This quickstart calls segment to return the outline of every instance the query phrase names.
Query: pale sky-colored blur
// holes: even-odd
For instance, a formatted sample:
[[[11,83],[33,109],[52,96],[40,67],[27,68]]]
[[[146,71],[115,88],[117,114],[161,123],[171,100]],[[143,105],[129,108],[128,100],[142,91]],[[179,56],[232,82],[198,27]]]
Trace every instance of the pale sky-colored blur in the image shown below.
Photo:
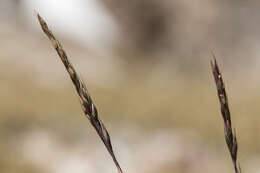
[[[57,32],[60,32],[65,35],[69,38],[73,40],[81,42],[87,46],[97,51],[103,51],[108,48],[110,43],[111,45],[116,38],[117,34],[116,22],[113,19],[99,3],[95,0],[75,0],[71,1],[57,0],[24,0],[22,5],[25,11],[27,23],[28,23],[33,27],[38,29],[35,19],[34,11],[38,12],[44,17],[48,18],[48,22],[51,22],[53,26],[55,26]]]

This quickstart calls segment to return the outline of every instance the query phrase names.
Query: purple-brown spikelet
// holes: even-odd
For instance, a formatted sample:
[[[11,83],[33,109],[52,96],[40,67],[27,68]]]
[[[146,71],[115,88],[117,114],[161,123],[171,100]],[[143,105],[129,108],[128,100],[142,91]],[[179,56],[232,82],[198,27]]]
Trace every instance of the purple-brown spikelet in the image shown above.
[[[228,100],[222,76],[219,69],[217,62],[214,55],[214,59],[215,60],[211,61],[211,66],[217,89],[219,101],[220,103],[222,116],[224,121],[224,125],[225,139],[234,165],[235,173],[241,173],[241,170],[239,165],[237,161],[237,153],[238,147],[237,140],[236,136],[235,131],[232,130],[232,126],[230,112],[228,104]]]
[[[119,173],[123,173],[113,151],[113,149],[111,143],[109,134],[101,120],[99,118],[97,109],[92,100],[87,90],[86,86],[83,82],[78,75],[76,71],[68,59],[66,52],[64,50],[59,42],[48,27],[46,23],[42,17],[38,14],[37,13],[39,23],[40,23],[42,29],[51,41],[58,54],[64,65],[73,83],[80,98],[80,100],[84,113],[89,120],[92,126],[94,127],[111,156],[117,168]]]

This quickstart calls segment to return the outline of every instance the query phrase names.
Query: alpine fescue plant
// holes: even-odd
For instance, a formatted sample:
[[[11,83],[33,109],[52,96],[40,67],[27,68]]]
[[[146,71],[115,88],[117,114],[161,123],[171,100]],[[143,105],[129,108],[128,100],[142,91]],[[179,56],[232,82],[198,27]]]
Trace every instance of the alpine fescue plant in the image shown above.
[[[241,170],[239,165],[237,162],[237,153],[238,147],[236,135],[234,131],[232,130],[232,126],[230,112],[228,104],[228,100],[222,76],[219,69],[217,62],[214,55],[214,59],[215,60],[211,61],[211,66],[217,89],[218,96],[221,108],[221,111],[224,122],[224,127],[225,139],[234,165],[235,173],[241,173]]]
[[[101,120],[99,118],[97,109],[92,100],[87,90],[86,86],[81,79],[68,59],[66,52],[65,52],[60,43],[55,37],[51,31],[42,17],[38,14],[37,14],[39,22],[43,31],[48,37],[51,41],[53,46],[56,50],[68,73],[74,85],[79,96],[82,107],[83,110],[85,115],[89,120],[92,126],[93,126],[103,142],[111,156],[117,168],[119,173],[122,173],[122,170],[115,156],[110,139],[110,138],[109,134]]]
[[[95,129],[111,156],[117,168],[119,173],[123,173],[117,160],[114,153],[111,142],[109,134],[101,120],[99,118],[97,109],[92,100],[83,81],[82,81],[74,68],[68,59],[67,55],[60,43],[56,38],[48,27],[47,24],[41,16],[37,14],[39,22],[43,31],[48,37],[51,41],[53,46],[56,50],[68,73],[75,87],[80,99],[81,105],[85,115],[89,120],[91,124]],[[216,85],[219,100],[221,108],[222,117],[224,121],[224,129],[225,139],[234,165],[235,173],[241,173],[240,167],[237,161],[237,152],[238,148],[237,139],[235,133],[232,128],[230,112],[228,104],[228,100],[222,76],[219,69],[217,62],[213,54],[213,60],[211,60],[211,66]]]

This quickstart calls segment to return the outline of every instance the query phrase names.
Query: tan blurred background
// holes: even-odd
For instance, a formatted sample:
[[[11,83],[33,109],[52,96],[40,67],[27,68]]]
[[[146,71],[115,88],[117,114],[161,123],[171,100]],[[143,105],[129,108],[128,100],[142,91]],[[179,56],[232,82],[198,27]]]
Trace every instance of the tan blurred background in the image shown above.
[[[225,173],[234,172],[231,160],[224,140],[223,123],[219,108],[215,86],[208,61],[212,58],[211,51],[215,53],[224,77],[229,98],[233,123],[238,139],[239,147],[238,156],[243,172],[260,172],[259,106],[260,102],[259,57],[260,33],[259,10],[260,2],[255,0],[248,1],[236,0],[225,1],[215,0],[174,0],[133,0],[129,1],[107,0],[78,0],[72,1],[54,0],[0,0],[0,95],[2,99],[0,106],[0,172],[5,173],[84,173],[115,173],[116,169],[107,151],[88,121],[83,115],[76,92],[63,66],[47,38],[42,32],[36,18],[35,11],[39,12],[62,43],[73,64],[87,84],[88,89],[99,110],[100,116],[110,133],[115,152],[124,172],[135,173],[170,173],[174,172],[183,173],[220,172]]]

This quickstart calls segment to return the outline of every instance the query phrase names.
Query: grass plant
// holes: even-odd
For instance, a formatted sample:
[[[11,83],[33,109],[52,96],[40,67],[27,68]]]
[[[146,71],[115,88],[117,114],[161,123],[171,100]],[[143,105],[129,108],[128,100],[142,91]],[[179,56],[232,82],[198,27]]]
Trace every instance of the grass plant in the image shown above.
[[[223,80],[222,75],[220,72],[215,56],[213,54],[214,58],[214,59],[211,63],[212,72],[215,80],[217,90],[219,101],[221,108],[221,112],[224,122],[224,131],[226,143],[228,147],[233,163],[235,171],[235,173],[241,173],[241,170],[239,165],[237,161],[237,154],[238,146],[235,130],[232,129],[231,117],[229,108],[227,95],[225,89],[224,83]]]
[[[51,41],[53,46],[57,52],[67,71],[76,89],[78,95],[80,99],[81,105],[85,115],[89,120],[91,124],[95,129],[111,156],[117,168],[119,173],[122,173],[122,170],[115,156],[112,146],[109,133],[100,119],[98,115],[98,112],[96,107],[93,102],[93,101],[88,92],[86,86],[83,81],[82,81],[74,68],[70,62],[65,51],[62,47],[62,46],[48,27],[47,24],[43,18],[38,14],[37,13],[38,20],[44,33],[46,34]]]
[[[39,22],[43,31],[51,41],[53,46],[57,52],[67,71],[75,87],[80,100],[83,111],[85,115],[88,119],[98,134],[112,158],[117,168],[119,173],[122,173],[122,170],[115,156],[112,146],[109,134],[105,126],[99,118],[97,109],[94,103],[87,90],[86,86],[79,76],[74,68],[70,62],[65,51],[60,43],[48,27],[44,19],[38,14],[37,14]],[[233,163],[235,171],[235,173],[241,173],[241,169],[237,161],[237,157],[238,145],[236,136],[235,132],[232,128],[231,117],[228,102],[228,100],[222,76],[219,69],[217,62],[214,55],[214,59],[211,62],[211,66],[217,90],[221,111],[222,116],[224,123],[224,132],[226,143],[228,147]]]

